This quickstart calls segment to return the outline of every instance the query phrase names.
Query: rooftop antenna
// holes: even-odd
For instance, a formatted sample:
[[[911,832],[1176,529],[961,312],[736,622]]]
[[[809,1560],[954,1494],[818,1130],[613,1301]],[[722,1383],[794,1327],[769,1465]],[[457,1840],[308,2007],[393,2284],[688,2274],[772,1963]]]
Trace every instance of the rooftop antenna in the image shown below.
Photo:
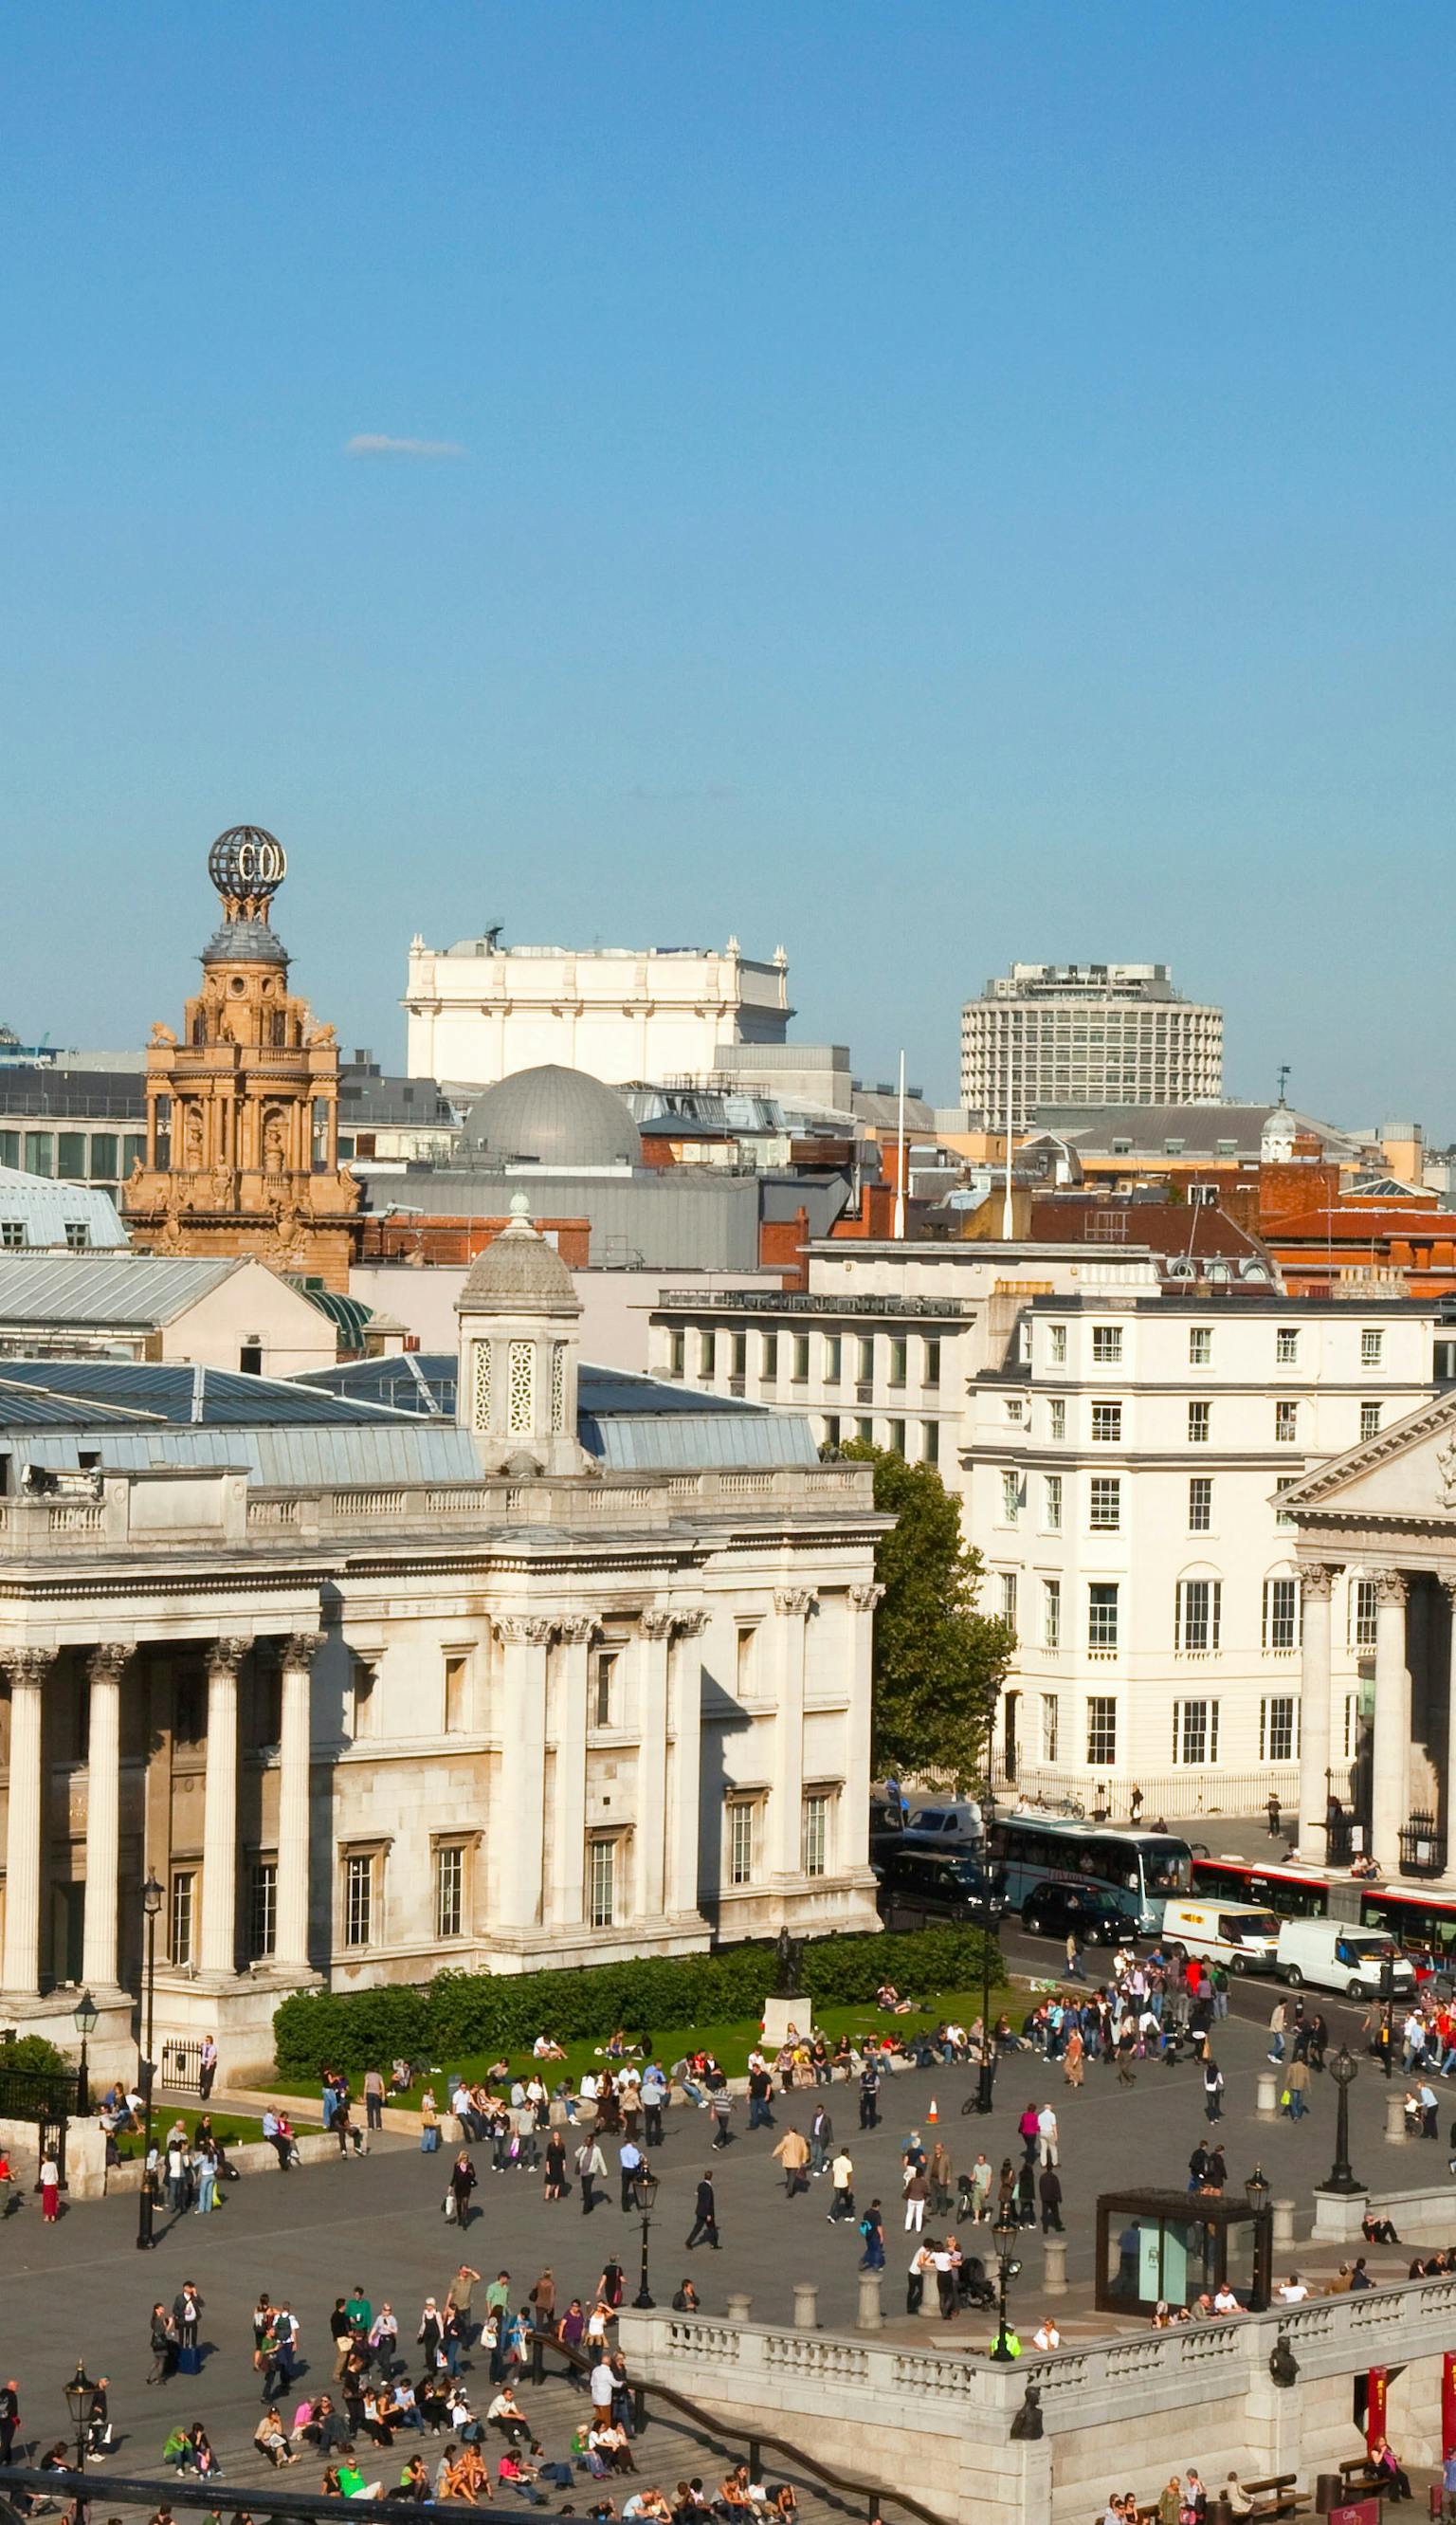
[[[897,1188],[894,1214],[894,1238],[901,1242],[905,1235],[905,1054],[901,1048],[898,1061],[898,1162]]]
[[[1290,1064],[1286,1063],[1280,1064],[1278,1072],[1279,1086],[1279,1106],[1284,1107],[1286,1102],[1286,1087],[1288,1078],[1290,1074]]]

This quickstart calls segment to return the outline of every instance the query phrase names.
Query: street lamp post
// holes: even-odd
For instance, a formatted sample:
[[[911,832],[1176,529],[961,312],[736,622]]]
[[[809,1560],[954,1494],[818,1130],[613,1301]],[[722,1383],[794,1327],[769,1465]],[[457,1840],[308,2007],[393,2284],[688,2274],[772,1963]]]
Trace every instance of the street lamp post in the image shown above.
[[[1392,2027],[1391,2022],[1394,1992],[1394,1958],[1386,1956],[1381,1965],[1381,1992],[1383,2009],[1383,2071],[1387,2081],[1391,2078]]]
[[[639,2291],[633,2302],[637,2310],[651,2310],[655,2303],[650,2292],[649,2271],[649,2240],[652,2221],[651,2214],[658,2188],[658,2178],[645,2162],[639,2169],[635,2181],[635,2190],[641,2216],[641,2262]]]
[[[991,1941],[994,1932],[993,1892],[988,1884],[983,1893],[981,1907],[981,1923],[983,1935],[982,1965],[982,2039],[976,2102],[976,2111],[987,2116],[993,2111],[995,2068],[995,2052],[990,2014],[992,1984]]]
[[[155,1952],[157,1922],[164,1901],[163,1889],[150,1869],[141,1894],[146,1926],[145,2050],[140,2062],[140,2083],[144,2104],[143,2160],[139,2196],[137,2250],[150,2250],[154,2244],[154,2199],[151,2174],[152,2128],[153,2124]]]
[[[998,2298],[998,2322],[996,2338],[989,2355],[994,2359],[1007,2362],[1015,2356],[1008,2338],[1006,2318],[1008,2282],[1020,2269],[1020,2262],[1013,2256],[1013,2248],[1020,2238],[1020,2230],[1008,2203],[1003,2204],[994,2230],[997,2253]]]
[[[1272,2290],[1272,2219],[1269,2207],[1272,2187],[1261,2166],[1257,2164],[1244,2184],[1245,2194],[1254,2216],[1254,2247],[1249,2312],[1267,2310]]]
[[[78,2357],[74,2371],[64,2388],[69,2409],[75,2431],[75,2467],[77,2474],[83,2473],[85,2464],[86,2436],[96,2386],[86,2373],[83,2358]],[[78,2493],[73,2513],[78,2521],[82,2513],[82,2502]]]
[[[1349,2155],[1349,2089],[1358,2074],[1357,2063],[1344,2044],[1329,2063],[1330,2074],[1336,2087],[1337,2106],[1335,2162],[1322,2189],[1338,2194],[1350,2195],[1362,2191],[1363,2187],[1353,2175]]]
[[[77,2076],[76,2108],[78,2115],[85,2116],[90,2108],[88,2078],[88,2041],[99,2023],[99,2013],[88,1988],[82,1995],[73,2011],[73,2022],[82,2042]]]

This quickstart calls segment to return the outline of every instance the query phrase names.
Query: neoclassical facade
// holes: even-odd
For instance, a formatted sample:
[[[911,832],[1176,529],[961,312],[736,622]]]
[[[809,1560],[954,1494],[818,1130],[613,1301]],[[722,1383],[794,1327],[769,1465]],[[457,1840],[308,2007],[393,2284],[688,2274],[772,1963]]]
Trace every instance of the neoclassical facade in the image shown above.
[[[1383,1874],[1391,1878],[1404,1871],[1456,1884],[1456,1395],[1448,1391],[1306,1478],[1284,1503],[1295,1525],[1305,1611],[1302,1656],[1303,1727],[1299,1805],[1301,1853],[1319,1862],[1325,1858],[1325,1813],[1330,1789],[1352,1810]],[[1356,1694],[1342,1690],[1337,1676],[1341,1612],[1359,1623],[1362,1654]]]
[[[577,1437],[575,1303],[564,1265],[520,1216],[477,1263],[460,1299],[459,1418],[375,1409],[315,1387],[207,1371],[94,1362],[12,1362],[0,1419],[0,1750],[5,1783],[2,2024],[50,2023],[64,2041],[80,1983],[104,2009],[97,2060],[129,2060],[143,1957],[142,1881],[153,1870],[167,1897],[158,1927],[158,2040],[218,2031],[228,2068],[265,2066],[272,2008],[288,1989],[422,1980],[444,1965],[509,1971],[696,1948],[767,1931],[874,1927],[867,1849],[873,1548],[881,1527],[867,1467],[819,1465],[808,1425],[789,1448],[781,1416],[733,1406],[709,1415],[647,1378],[595,1388]]]

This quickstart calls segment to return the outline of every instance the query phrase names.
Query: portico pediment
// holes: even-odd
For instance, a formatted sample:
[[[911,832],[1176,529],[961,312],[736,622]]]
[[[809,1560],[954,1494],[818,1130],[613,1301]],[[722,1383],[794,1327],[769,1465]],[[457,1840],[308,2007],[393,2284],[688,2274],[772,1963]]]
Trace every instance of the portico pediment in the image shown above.
[[[1283,1497],[1284,1511],[1304,1523],[1335,1516],[1344,1524],[1383,1520],[1456,1528],[1456,1395],[1441,1396],[1300,1480]]]

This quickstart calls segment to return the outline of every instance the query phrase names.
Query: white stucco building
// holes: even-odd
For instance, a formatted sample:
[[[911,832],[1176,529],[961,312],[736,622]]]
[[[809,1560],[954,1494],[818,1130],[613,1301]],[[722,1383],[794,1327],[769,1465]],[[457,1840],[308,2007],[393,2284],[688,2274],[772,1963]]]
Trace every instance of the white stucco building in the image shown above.
[[[1002,1365],[981,1372],[971,1398],[967,1523],[990,1571],[989,1606],[1014,1620],[1019,1646],[1002,1707],[1001,1766],[1029,1786],[1108,1792],[1120,1811],[1135,1782],[1153,1812],[1250,1811],[1275,1788],[1292,1807],[1297,1785],[1303,1603],[1294,1527],[1278,1495],[1316,1466],[1400,1419],[1432,1393],[1434,1313],[1398,1303],[1335,1304],[1238,1294],[1129,1298],[1038,1296],[1026,1309]],[[1345,1757],[1356,1753],[1362,1664],[1375,1646],[1375,1592],[1355,1570],[1343,1578],[1333,1615],[1331,1687]]]
[[[569,950],[557,947],[502,946],[493,930],[442,950],[430,949],[418,935],[411,943],[405,1006],[408,1013],[408,1071],[457,1091],[477,1089],[544,1064],[582,1070],[610,1085],[711,1075],[725,1050],[743,1044],[783,1045],[790,1017],[787,955],[781,946],[767,963],[747,958],[734,937],[721,952],[693,948]]]
[[[695,1399],[581,1363],[570,1276],[521,1216],[473,1265],[458,1300],[458,1348],[420,1358],[412,1411],[360,1400],[399,1362],[367,1360],[301,1383],[107,1361],[9,1362],[0,1398],[0,1753],[5,1788],[0,2024],[41,2023],[68,2040],[76,1984],[88,1983],[103,2012],[97,2065],[131,2061],[147,1870],[164,1886],[157,2003],[159,2041],[217,2031],[229,2069],[267,2064],[271,2010],[287,1989],[425,1979],[443,1964],[507,1971],[702,1947],[762,1930],[874,1927],[873,1882],[866,1861],[875,1514],[865,1468],[820,1466],[805,1421]]]
[[[1111,964],[1013,964],[1009,974],[990,979],[981,998],[965,1005],[961,1015],[960,1085],[962,1105],[979,1111],[992,1128],[1024,1129],[1039,1107],[1187,1104],[1218,1099],[1222,1091],[1222,1012],[1215,1007],[1189,1003],[1174,990],[1166,965]]]
[[[1389,1300],[1360,1305],[1285,1299],[1266,1280],[1171,1293],[1147,1252],[1078,1245],[902,1244],[811,1247],[807,1293],[665,1288],[651,1317],[655,1372],[698,1389],[808,1412],[821,1444],[858,1438],[934,1464],[961,1500],[964,1529],[987,1562],[983,1609],[1009,1616],[1018,1635],[996,1744],[996,1773],[1035,1788],[1123,1799],[1136,1781],[1153,1812],[1254,1811],[1275,1786],[1292,1805],[1297,1786],[1302,1604],[1292,1531],[1275,1505],[1279,1489],[1411,1411],[1433,1392],[1435,1313]],[[1375,1585],[1357,1568],[1340,1578],[1333,1629],[1336,1759],[1354,1761],[1375,1639]]]

